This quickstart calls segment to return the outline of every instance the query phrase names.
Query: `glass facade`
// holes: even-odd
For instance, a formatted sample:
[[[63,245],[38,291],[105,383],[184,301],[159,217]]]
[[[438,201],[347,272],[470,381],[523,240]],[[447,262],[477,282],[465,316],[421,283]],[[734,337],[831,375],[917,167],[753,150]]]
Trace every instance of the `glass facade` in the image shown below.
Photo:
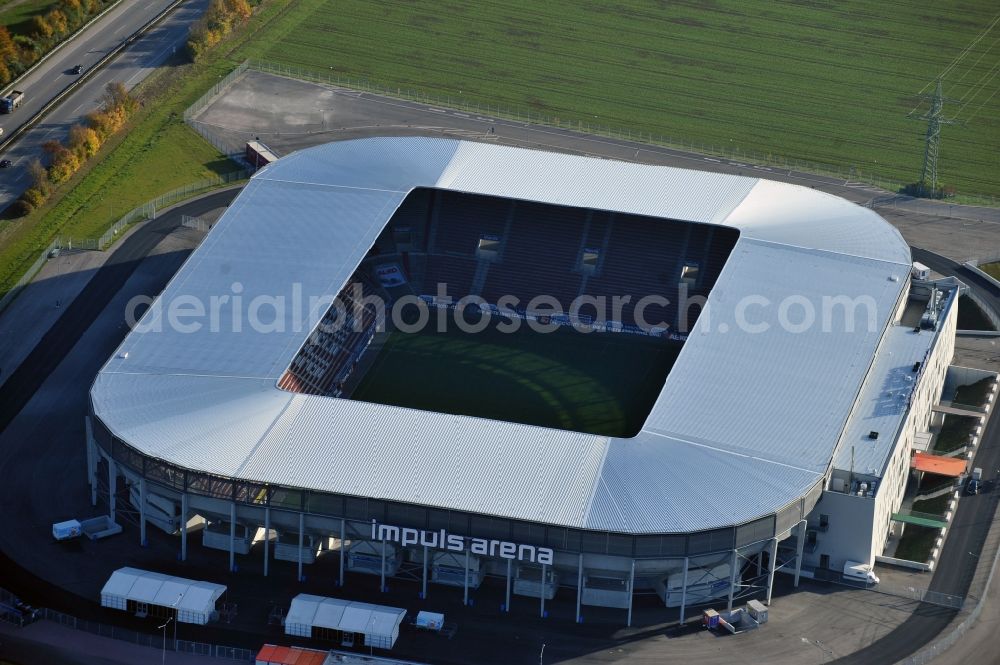
[[[244,504],[348,520],[350,532],[366,538],[371,520],[396,526],[432,530],[446,529],[449,533],[480,538],[503,540],[566,552],[609,555],[628,558],[666,559],[726,551],[770,538],[785,531],[808,514],[822,490],[822,482],[811,490],[804,501],[797,501],[773,515],[733,527],[680,534],[638,535],[584,530],[444,509],[295,488],[282,487],[223,477],[182,468],[144,455],[110,433],[98,417],[92,415],[94,439],[99,447],[120,465],[158,485],[178,493],[185,492]]]

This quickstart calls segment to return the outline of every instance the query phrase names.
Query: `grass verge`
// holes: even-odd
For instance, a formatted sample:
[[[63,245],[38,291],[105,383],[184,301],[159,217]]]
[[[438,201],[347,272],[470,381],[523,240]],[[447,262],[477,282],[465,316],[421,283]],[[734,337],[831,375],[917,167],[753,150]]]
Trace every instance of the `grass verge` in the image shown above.
[[[124,130],[102,147],[101,152],[56,193],[43,207],[20,219],[0,220],[0,297],[5,294],[57,235],[79,238],[97,237],[126,212],[161,194],[197,180],[237,169],[234,164],[184,124],[183,112],[221,77],[229,73],[244,56],[232,54],[244,47],[256,32],[282,16],[293,0],[273,0],[261,9],[246,26],[195,64],[183,62],[179,57],[168,63],[139,86],[136,92],[143,105]]]
[[[939,529],[909,524],[905,527],[904,534],[897,546],[894,557],[910,561],[924,562],[928,560],[936,538],[940,533]]]
[[[992,262],[977,266],[982,270],[994,278],[1000,280],[1000,262]]]
[[[766,6],[729,0],[706,3],[578,3],[571,0],[450,3],[446,11],[430,0],[396,0],[388,2],[301,0],[284,21],[293,27],[261,34],[250,55],[319,72],[366,78],[389,88],[412,89],[465,102],[499,104],[560,120],[657,134],[723,152],[770,154],[829,165],[905,183],[919,178],[926,124],[907,118],[920,115],[929,106],[917,96],[995,16],[995,3],[973,0],[943,21],[933,20],[916,0],[887,4],[852,0],[830,4],[779,0]],[[1000,59],[983,44],[974,47],[945,80],[945,95],[977,99],[966,108],[969,124],[943,130],[938,181],[962,194],[1000,194],[1000,172],[996,168],[994,147],[1000,140],[1000,96],[989,99],[976,84]]]
[[[939,433],[935,440],[933,452],[940,454],[951,452],[964,447],[968,444],[970,435],[978,422],[974,417],[949,414],[945,418]]]
[[[924,513],[931,515],[944,515],[947,509],[948,504],[952,497],[952,493],[948,493],[931,499],[922,500],[913,502],[912,507],[912,511]],[[911,527],[908,525],[907,530]]]
[[[992,378],[988,377],[971,384],[957,387],[953,403],[958,404],[980,407],[985,405],[988,394],[993,382]]]

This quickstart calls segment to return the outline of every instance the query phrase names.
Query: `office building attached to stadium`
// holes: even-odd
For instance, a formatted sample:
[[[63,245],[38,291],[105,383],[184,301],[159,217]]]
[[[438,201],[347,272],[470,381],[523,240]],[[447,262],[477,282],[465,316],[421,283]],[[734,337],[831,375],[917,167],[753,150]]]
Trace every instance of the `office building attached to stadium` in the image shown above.
[[[424,594],[473,594],[481,584],[498,584],[510,603],[568,601],[623,610],[622,621],[630,621],[634,593],[655,591],[669,608],[770,596],[775,571],[818,576],[852,561],[872,564],[884,546],[905,489],[914,437],[926,430],[952,355],[959,284],[912,279],[910,250],[897,231],[872,211],[816,190],[772,181],[459,141],[421,138],[378,138],[321,145],[280,159],[255,175],[100,372],[92,388],[88,434],[88,473],[94,502],[108,494],[111,517],[128,501],[138,511],[143,539],[150,524],[177,535],[182,558],[187,556],[189,520],[203,517],[202,543],[229,551],[231,567],[244,555],[292,561],[301,574],[318,557],[339,557],[338,581],[350,588],[346,573],[410,577]],[[220,295],[289,300],[417,297],[431,309],[450,305],[437,297],[436,284],[448,282],[452,296],[473,294],[494,316],[588,327],[591,337],[672,347],[674,359],[634,427],[583,431],[458,413],[351,399],[386,339],[373,308],[330,308],[321,321],[351,318],[352,327],[324,331],[302,307],[272,307],[275,325],[260,331],[235,320],[235,307],[220,307],[214,324],[178,329],[165,323],[172,302],[205,303]],[[692,330],[640,326],[635,301],[655,294],[674,300],[678,284],[708,300]],[[546,293],[565,303],[582,294],[633,296],[614,321],[518,306],[498,314],[501,294],[517,294],[521,303]],[[421,393],[426,383],[418,372],[400,381],[400,393]],[[674,304],[656,304],[665,322],[680,314]]]

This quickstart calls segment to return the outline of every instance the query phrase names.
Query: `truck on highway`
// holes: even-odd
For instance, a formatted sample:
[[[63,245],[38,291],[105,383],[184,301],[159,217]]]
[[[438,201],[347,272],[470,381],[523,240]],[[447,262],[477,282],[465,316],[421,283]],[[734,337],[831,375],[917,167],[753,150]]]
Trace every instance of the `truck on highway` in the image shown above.
[[[21,91],[14,90],[5,97],[0,98],[0,112],[7,113],[11,113],[21,105],[24,99],[24,93]]]

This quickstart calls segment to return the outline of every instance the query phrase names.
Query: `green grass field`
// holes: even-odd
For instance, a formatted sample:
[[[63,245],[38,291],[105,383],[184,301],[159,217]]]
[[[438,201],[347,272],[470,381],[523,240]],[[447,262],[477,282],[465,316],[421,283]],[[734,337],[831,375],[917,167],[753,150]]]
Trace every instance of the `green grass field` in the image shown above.
[[[997,279],[1000,279],[1000,262],[994,262],[985,264],[979,266],[979,268],[991,276]]]
[[[0,25],[6,26],[12,35],[25,35],[30,33],[32,17],[43,15],[58,4],[55,0],[9,0],[0,4]]]
[[[438,412],[487,418],[604,435],[631,437],[641,428],[681,347],[630,335],[581,333],[566,328],[553,333],[538,333],[525,325],[515,333],[504,333],[492,328],[479,333],[464,333],[452,324],[447,332],[425,331],[414,333],[392,332],[352,395],[352,399]]]
[[[643,131],[714,146],[850,167],[906,183],[919,179],[926,123],[905,119],[918,102],[917,95],[988,25],[998,11],[995,1],[969,0],[938,8],[913,0],[878,3],[856,0],[835,3],[786,0],[770,3],[736,1],[652,3],[626,1],[615,4],[517,0],[500,3],[414,0],[385,2],[302,0],[284,16],[280,27],[258,36],[251,50],[264,59],[324,72],[366,77],[385,86],[409,88],[474,102],[507,105],[561,119]],[[969,105],[946,104],[945,113],[968,123],[944,129],[938,180],[962,193],[1000,194],[1000,95],[996,95],[1000,48],[991,48],[1000,32],[997,25],[944,80],[944,93]]]

